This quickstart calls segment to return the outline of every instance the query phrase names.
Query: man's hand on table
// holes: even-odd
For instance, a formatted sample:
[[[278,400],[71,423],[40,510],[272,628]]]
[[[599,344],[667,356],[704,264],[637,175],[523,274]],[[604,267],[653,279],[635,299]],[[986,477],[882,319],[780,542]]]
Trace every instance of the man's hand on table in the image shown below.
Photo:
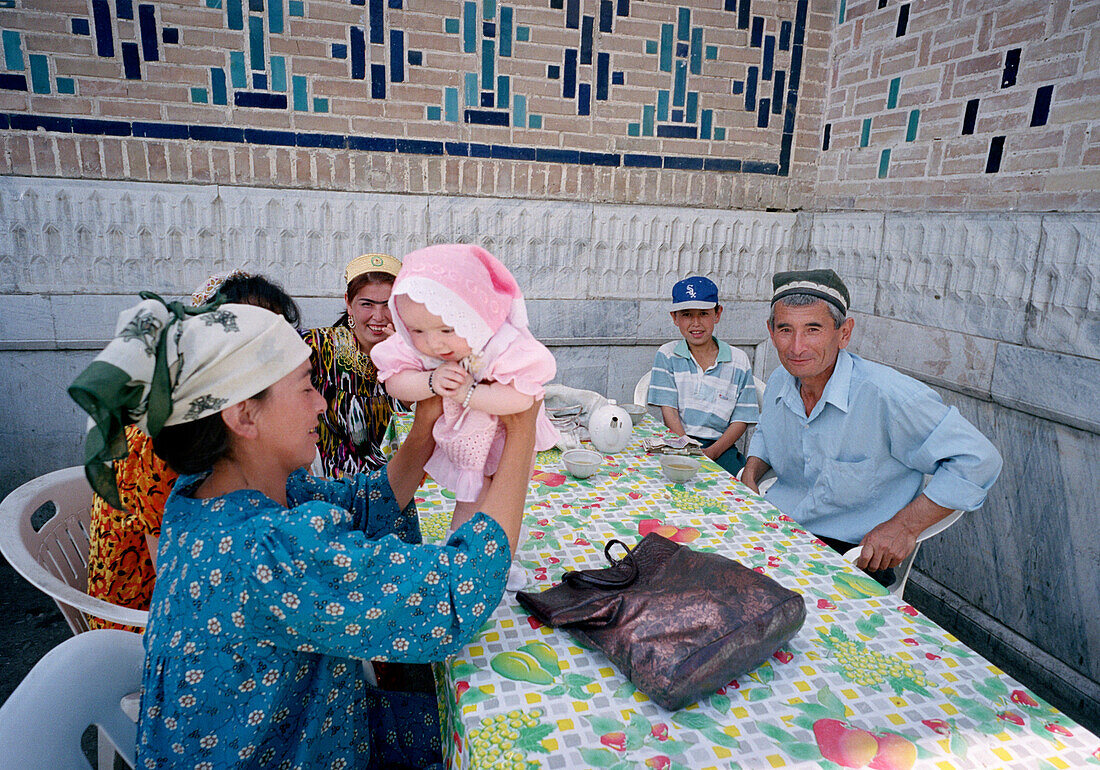
[[[898,566],[916,547],[917,537],[926,529],[950,514],[952,510],[938,505],[922,494],[891,518],[875,527],[860,542],[861,552],[855,566],[873,572]]]
[[[759,487],[759,480],[771,467],[759,457],[749,456],[741,473],[741,481],[747,486],[756,494],[760,494]]]

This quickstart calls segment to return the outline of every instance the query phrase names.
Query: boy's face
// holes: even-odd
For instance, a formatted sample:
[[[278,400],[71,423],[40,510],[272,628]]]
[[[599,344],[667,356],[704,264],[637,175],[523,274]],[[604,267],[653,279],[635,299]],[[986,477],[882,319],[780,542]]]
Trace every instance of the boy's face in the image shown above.
[[[714,328],[720,319],[722,308],[720,305],[710,309],[692,309],[671,311],[670,314],[674,323],[690,346],[699,346],[708,345],[713,335]]]

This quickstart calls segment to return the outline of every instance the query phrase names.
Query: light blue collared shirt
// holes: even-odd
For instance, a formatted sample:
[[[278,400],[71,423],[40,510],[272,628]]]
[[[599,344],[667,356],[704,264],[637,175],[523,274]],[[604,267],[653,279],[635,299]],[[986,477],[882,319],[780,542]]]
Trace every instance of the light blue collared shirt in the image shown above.
[[[835,368],[819,401],[807,417],[796,379],[780,366],[771,376],[765,391],[764,406],[747,455],[759,457],[773,468],[778,479],[766,493],[767,499],[813,533],[856,544],[875,526],[891,518],[920,493],[924,474],[932,476],[923,493],[942,507],[971,511],[981,506],[1001,470],[1002,460],[996,448],[953,407],[948,407],[932,389],[912,378],[841,349]]]

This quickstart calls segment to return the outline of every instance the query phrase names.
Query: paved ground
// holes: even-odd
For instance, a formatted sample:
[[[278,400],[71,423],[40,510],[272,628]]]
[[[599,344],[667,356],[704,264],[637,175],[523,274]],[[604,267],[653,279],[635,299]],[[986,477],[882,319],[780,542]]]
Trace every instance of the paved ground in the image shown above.
[[[0,702],[4,701],[38,660],[53,647],[72,635],[54,601],[32,586],[12,569],[4,559],[0,558],[0,642]]]

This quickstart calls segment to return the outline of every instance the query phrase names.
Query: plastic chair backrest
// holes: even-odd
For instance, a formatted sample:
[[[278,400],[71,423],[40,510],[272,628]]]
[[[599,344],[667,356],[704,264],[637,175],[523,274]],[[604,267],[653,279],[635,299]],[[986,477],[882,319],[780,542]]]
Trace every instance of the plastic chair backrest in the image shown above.
[[[633,403],[642,406],[647,406],[647,400],[652,370],[645,373],[639,380],[635,387],[633,397]]]
[[[22,485],[8,495],[0,505],[0,551],[11,566],[34,586],[54,599],[74,634],[79,634],[89,629],[85,613],[128,626],[144,627],[148,621],[148,612],[123,607],[89,596],[86,592],[90,512],[92,504],[92,492],[80,465],[45,474]],[[55,506],[55,514],[35,532],[32,515],[47,502]]]
[[[766,382],[758,377],[754,376],[753,379],[759,409],[763,410],[764,403],[763,399]]]
[[[101,742],[105,736],[132,768],[135,762],[136,726],[119,705],[123,697],[140,689],[144,652],[141,635],[125,631],[100,629],[76,635],[49,651],[33,668],[0,708],[0,766],[7,768],[49,768],[53,770],[87,770],[90,765],[81,748],[82,735],[90,725],[98,725]]]
[[[966,512],[961,510],[954,510],[943,519],[922,531],[916,540],[916,545],[912,553],[895,568],[895,580],[887,589],[901,600],[905,586],[916,555],[920,548],[922,542],[945,530],[957,521]],[[862,548],[858,545],[843,554],[844,558],[854,564],[861,554]]]

